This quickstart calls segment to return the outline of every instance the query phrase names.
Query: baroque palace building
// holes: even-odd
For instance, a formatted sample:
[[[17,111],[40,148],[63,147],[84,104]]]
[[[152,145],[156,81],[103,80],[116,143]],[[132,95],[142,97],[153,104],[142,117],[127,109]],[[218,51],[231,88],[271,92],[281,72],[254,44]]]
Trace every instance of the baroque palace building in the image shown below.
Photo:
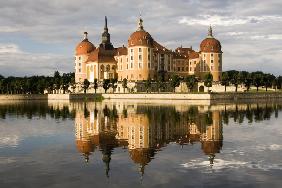
[[[75,52],[75,80],[80,83],[87,79],[92,83],[97,78],[100,82],[104,79],[116,78],[120,81],[125,78],[130,81],[142,81],[150,78],[156,80],[158,76],[162,76],[167,80],[174,74],[184,77],[190,75],[194,75],[200,79],[203,79],[204,75],[211,72],[214,81],[218,81],[221,79],[222,65],[222,55],[221,44],[218,40],[214,38],[211,26],[209,28],[207,37],[201,42],[199,51],[192,50],[192,47],[187,48],[180,46],[173,51],[168,49],[157,42],[153,38],[143,27],[143,21],[141,17],[139,18],[137,30],[131,34],[128,40],[128,47],[123,46],[116,48],[112,45],[108,28],[107,17],[105,17],[105,24],[101,44],[97,47],[88,40],[88,33],[84,31],[84,39],[77,46]]]

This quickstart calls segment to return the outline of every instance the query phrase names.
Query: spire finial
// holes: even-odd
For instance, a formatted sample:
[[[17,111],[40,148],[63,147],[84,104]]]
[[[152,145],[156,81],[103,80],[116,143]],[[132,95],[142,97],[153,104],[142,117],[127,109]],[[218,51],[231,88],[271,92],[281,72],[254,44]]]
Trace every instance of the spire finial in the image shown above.
[[[141,15],[141,11],[140,14],[138,25],[138,31],[144,30],[143,25],[143,21]]]
[[[212,28],[212,26],[210,24],[208,31],[208,37],[213,37]]]
[[[88,32],[85,31],[84,34],[84,39],[88,39]]]
[[[107,21],[107,16],[105,16],[105,23],[104,30],[108,30]]]

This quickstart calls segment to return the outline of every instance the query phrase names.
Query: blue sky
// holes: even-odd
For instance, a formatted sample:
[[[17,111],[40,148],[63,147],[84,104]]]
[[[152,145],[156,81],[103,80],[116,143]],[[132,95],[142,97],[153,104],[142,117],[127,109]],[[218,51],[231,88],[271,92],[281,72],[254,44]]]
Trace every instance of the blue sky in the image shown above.
[[[139,1],[125,0],[121,1],[113,0],[102,1],[94,0],[11,0],[0,2],[0,74],[7,76],[10,75],[19,76],[39,74],[50,75],[56,70],[63,72],[73,71],[75,46],[81,41],[83,31],[88,31],[90,40],[98,47],[103,29],[104,15],[108,16],[109,28],[112,41],[115,47],[126,45],[129,35],[136,30],[138,14],[141,10],[145,28],[156,40],[170,49],[174,49],[179,46],[193,46],[194,50],[199,50],[199,44],[206,37],[208,26],[212,24],[214,31],[214,36],[221,41],[223,49],[223,70],[235,69],[252,71],[259,70],[276,74],[282,74],[282,31],[282,0],[276,0],[263,1],[257,0],[212,0],[175,0],[151,1],[147,0]]]

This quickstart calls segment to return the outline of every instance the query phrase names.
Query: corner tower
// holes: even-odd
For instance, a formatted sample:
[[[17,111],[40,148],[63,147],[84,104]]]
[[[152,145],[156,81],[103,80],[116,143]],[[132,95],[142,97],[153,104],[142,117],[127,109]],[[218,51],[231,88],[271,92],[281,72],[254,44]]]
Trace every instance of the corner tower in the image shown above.
[[[152,61],[153,53],[153,43],[154,41],[150,34],[144,30],[143,23],[141,16],[140,17],[138,21],[138,27],[136,31],[131,34],[128,40],[128,52],[127,75],[123,75],[129,80],[135,81],[140,80],[145,80],[149,78],[151,74],[149,73],[153,71]]]
[[[222,55],[221,44],[218,40],[214,38],[213,33],[211,25],[208,30],[208,34],[206,38],[201,42],[200,47],[201,61],[200,59],[199,73],[201,78],[203,78],[205,74],[209,73],[210,72],[213,76],[213,80],[215,81],[219,81],[221,80],[222,68]]]
[[[88,58],[90,53],[94,51],[96,49],[94,45],[88,40],[88,33],[86,32],[84,32],[84,37],[82,41],[76,46],[75,53],[75,81],[76,83],[81,82],[83,82],[86,77],[86,62]]]

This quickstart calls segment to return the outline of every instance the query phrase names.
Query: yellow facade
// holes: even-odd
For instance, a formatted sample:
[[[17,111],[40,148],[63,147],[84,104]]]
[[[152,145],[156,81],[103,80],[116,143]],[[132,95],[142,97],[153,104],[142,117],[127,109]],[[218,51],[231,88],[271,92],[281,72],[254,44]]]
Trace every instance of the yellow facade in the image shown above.
[[[146,80],[149,78],[156,80],[160,74],[164,74],[166,79],[169,79],[171,75],[175,74],[184,77],[191,75],[195,75],[200,79],[204,79],[204,76],[208,73],[212,73],[214,81],[220,81],[222,69],[222,54],[220,42],[213,37],[211,28],[209,29],[209,33],[206,39],[201,42],[200,51],[196,52],[190,48],[186,48],[178,47],[175,51],[169,50],[161,45],[153,39],[149,33],[144,30],[143,21],[140,17],[138,25],[138,29],[129,38],[128,43],[128,47],[110,48],[111,45],[107,27],[106,25],[103,33],[102,42],[98,48],[89,53],[78,56],[76,56],[75,67],[76,82],[80,82],[87,78],[91,82],[93,82],[95,78],[101,81],[104,79],[116,78],[121,81],[125,78],[130,81],[141,81]]]

